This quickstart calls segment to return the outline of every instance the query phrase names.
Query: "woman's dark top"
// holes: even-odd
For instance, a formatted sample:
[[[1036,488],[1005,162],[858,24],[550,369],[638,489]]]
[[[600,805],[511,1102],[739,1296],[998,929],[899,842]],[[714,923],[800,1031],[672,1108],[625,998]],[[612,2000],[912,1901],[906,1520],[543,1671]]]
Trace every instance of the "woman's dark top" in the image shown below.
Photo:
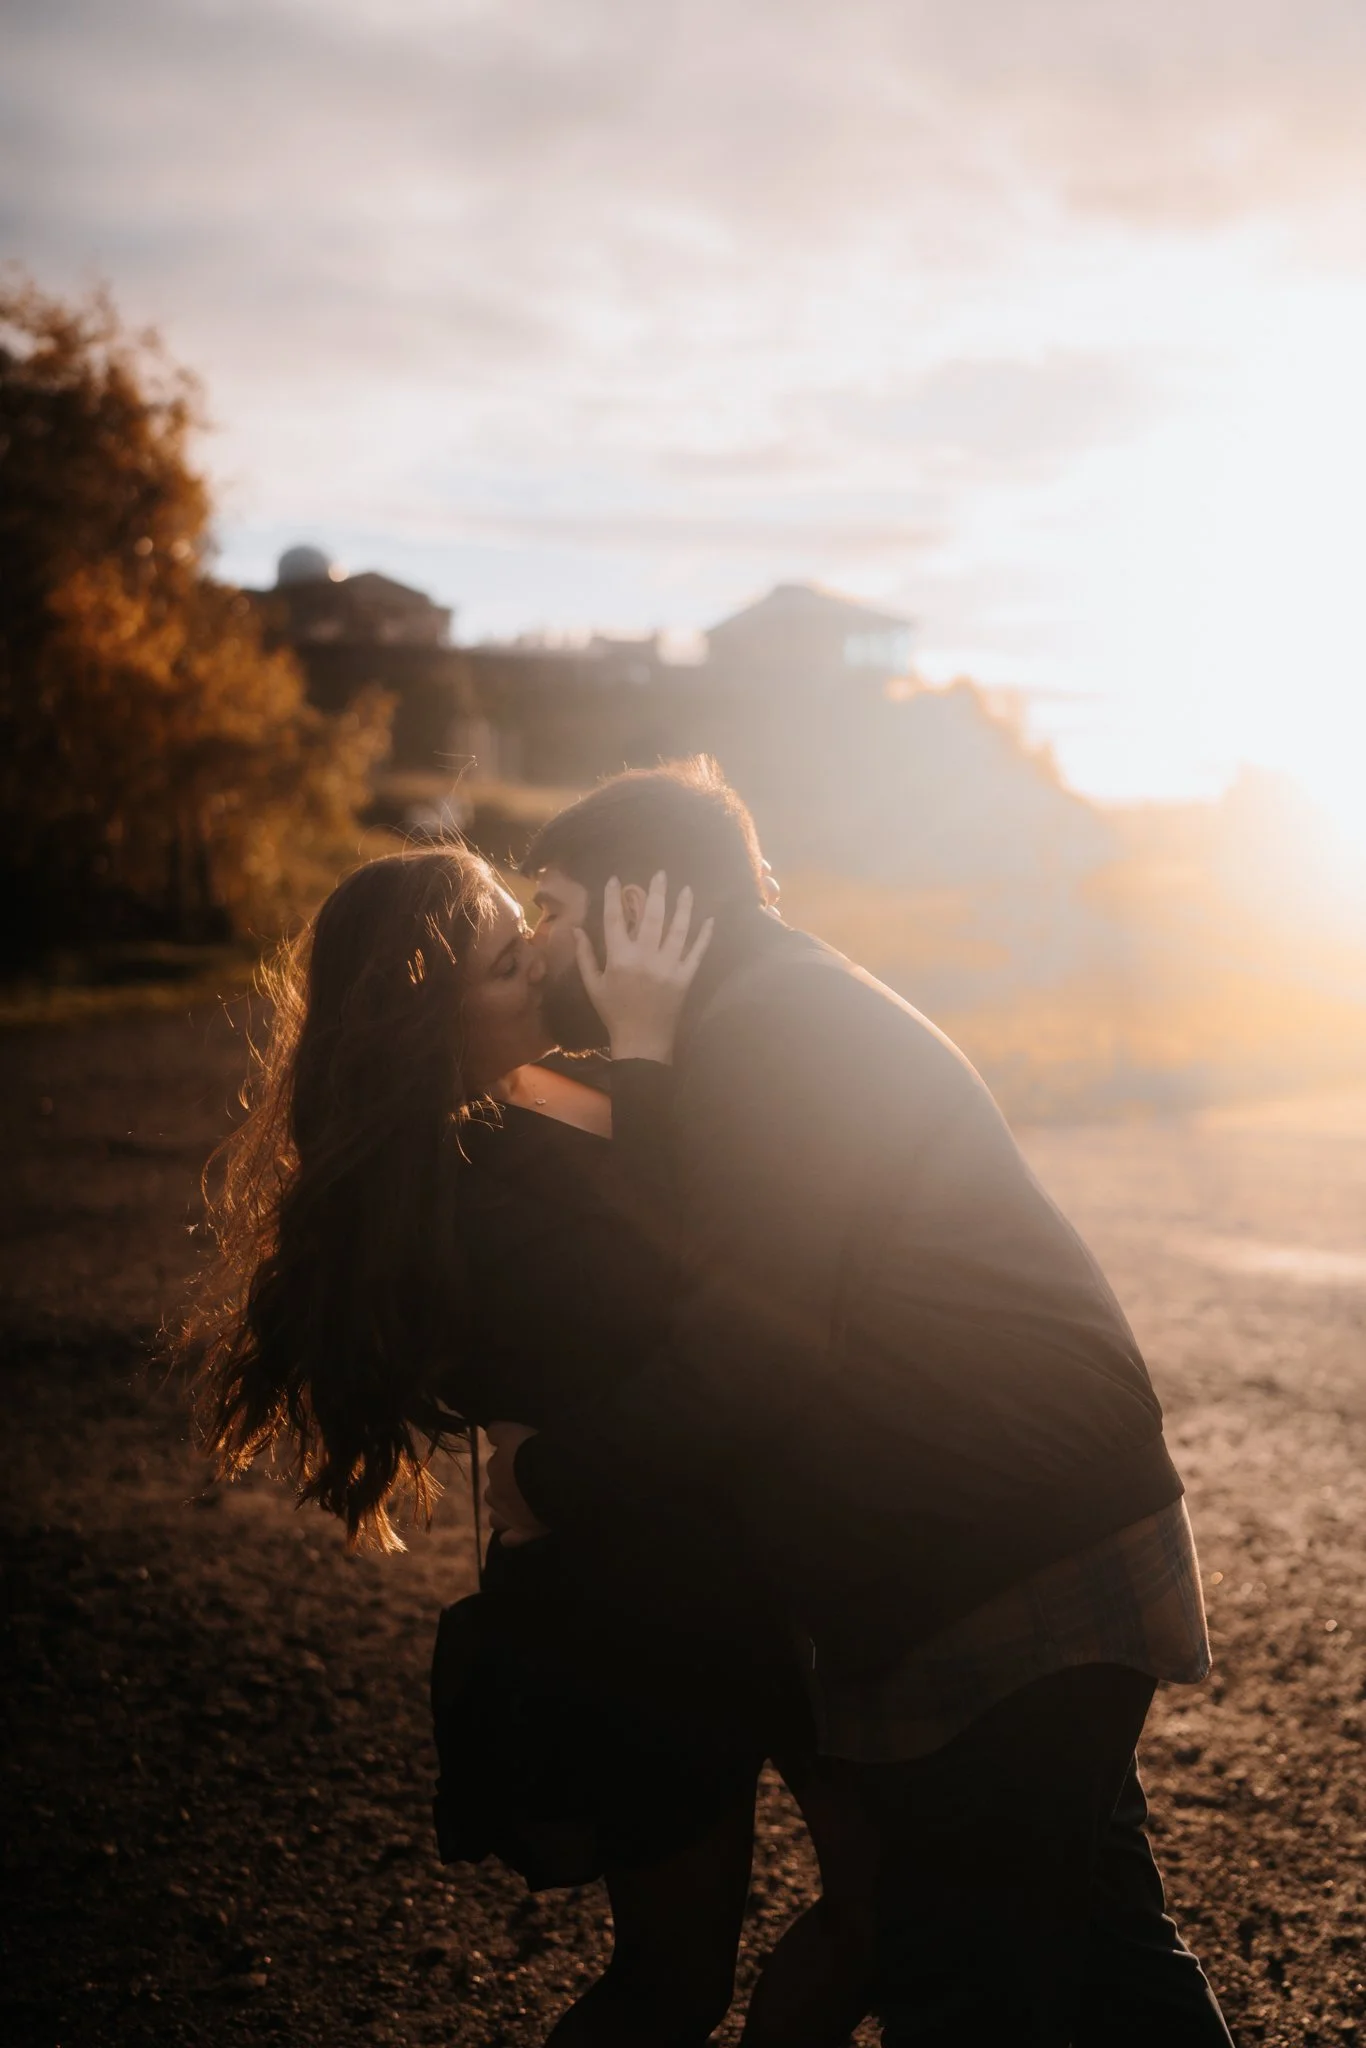
[[[637,1854],[668,1853],[681,1829],[705,1825],[707,1801],[729,1796],[736,1768],[751,1770],[766,1753],[800,1746],[803,1707],[788,1636],[743,1564],[731,1510],[705,1492],[700,1478],[695,1492],[683,1485],[624,1535],[612,1511],[523,1547],[489,1546],[485,1592],[517,1616],[520,1639],[556,1684],[566,1675],[611,1726],[620,1762],[619,1806],[655,1808],[658,1818]],[[607,1392],[639,1366],[666,1327],[677,1276],[672,1170],[672,1069],[632,1061],[631,1109],[609,1140],[520,1107],[503,1106],[499,1121],[464,1126],[458,1200],[471,1321],[447,1390],[451,1404],[472,1421],[516,1420],[540,1429],[579,1427]],[[630,1782],[645,1757],[663,1777],[647,1786]]]
[[[631,1117],[609,1139],[518,1106],[501,1106],[498,1121],[473,1121],[462,1128],[459,1218],[472,1318],[451,1390],[462,1413],[479,1424],[511,1419],[540,1429],[559,1428],[589,1412],[613,1385],[637,1365],[666,1327],[678,1271],[672,1165],[672,1068],[636,1061]],[[586,1076],[610,1094],[610,1066],[585,1062]]]

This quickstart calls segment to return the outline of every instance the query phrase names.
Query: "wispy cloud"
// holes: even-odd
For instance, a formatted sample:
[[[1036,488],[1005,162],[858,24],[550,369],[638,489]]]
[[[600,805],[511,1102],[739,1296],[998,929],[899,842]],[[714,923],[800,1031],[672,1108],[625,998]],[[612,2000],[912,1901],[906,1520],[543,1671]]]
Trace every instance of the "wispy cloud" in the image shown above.
[[[1161,591],[1199,581],[1205,533],[1230,530],[1250,491],[1178,507],[1193,536],[1168,554],[1169,502],[1194,460],[1234,476],[1243,427],[1213,425],[1187,458],[1170,452],[1183,412],[1238,384],[1240,351],[1267,350],[1295,293],[1356,289],[1366,269],[1366,8],[1346,0],[743,0],[118,0],[0,0],[0,241],[54,285],[106,275],[132,318],[157,320],[210,385],[230,568],[259,576],[275,540],[311,530],[432,582],[482,630],[560,615],[569,626],[671,608],[677,624],[700,624],[769,573],[822,573],[915,609],[944,650],[996,651],[1001,673],[1070,660],[1067,617],[1082,582],[1103,593],[1116,641],[1135,642],[1130,601],[1162,650],[1178,626],[1160,618]],[[1243,420],[1293,408],[1298,378],[1335,421],[1314,349],[1333,313],[1300,322],[1311,343],[1244,378]],[[1230,619],[1242,612],[1237,558],[1222,565]],[[1147,547],[1151,565],[1139,602],[1132,564]]]
[[[333,311],[383,294],[398,320],[430,318],[477,351],[500,329],[601,345],[710,289],[742,304],[790,274],[805,292],[823,263],[843,271],[851,248],[876,249],[909,266],[960,263],[982,245],[1036,226],[1040,207],[1182,224],[1349,203],[1366,179],[1366,124],[1360,120],[1366,17],[1356,0],[1157,0],[1142,8],[1078,0],[847,0],[837,13],[807,0],[642,8],[633,0],[511,0],[494,7],[313,5],[304,0],[123,0],[116,9],[70,0],[7,7],[5,231],[48,261],[115,264],[149,292],[177,278],[230,311],[232,279],[252,310],[263,297],[297,321],[308,298]]]

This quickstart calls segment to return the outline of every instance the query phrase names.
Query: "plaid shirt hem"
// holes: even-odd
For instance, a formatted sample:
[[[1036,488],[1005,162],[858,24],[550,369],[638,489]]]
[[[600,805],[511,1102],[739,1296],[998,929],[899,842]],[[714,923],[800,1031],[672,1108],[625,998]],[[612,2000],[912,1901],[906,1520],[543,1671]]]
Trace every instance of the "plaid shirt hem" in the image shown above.
[[[1180,1501],[1015,1585],[914,1649],[891,1673],[870,1684],[824,1683],[818,1660],[809,1677],[822,1753],[853,1761],[890,1762],[931,1754],[1005,1697],[1029,1683],[1062,1669],[1092,1663],[1120,1664],[1173,1683],[1196,1684],[1207,1675],[1211,1662],[1197,1555],[1184,1500]]]

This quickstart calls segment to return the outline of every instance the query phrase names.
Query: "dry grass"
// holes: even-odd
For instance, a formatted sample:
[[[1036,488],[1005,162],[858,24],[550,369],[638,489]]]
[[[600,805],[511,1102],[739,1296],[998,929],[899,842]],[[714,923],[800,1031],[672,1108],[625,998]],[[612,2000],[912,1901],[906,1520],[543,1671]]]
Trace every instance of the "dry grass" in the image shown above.
[[[1090,891],[1043,906],[1039,926],[1030,929],[1007,890],[913,889],[800,871],[784,881],[784,915],[855,958],[933,1017],[967,1051],[1012,1115],[1027,1120],[1166,1111],[1218,1101],[1351,1084],[1366,1078],[1366,939],[1292,925],[1236,904],[1196,871],[1183,870],[1178,888],[1171,874],[1128,861],[1096,878]]]
[[[1142,1114],[1366,1080],[1366,936],[1323,928],[1306,904],[1303,919],[1271,916],[1220,886],[1201,863],[1132,855],[1076,886],[1033,891],[1008,885],[914,887],[801,868],[783,876],[783,914],[855,958],[930,1015],[967,1051],[1014,1118],[1036,1121]],[[54,1023],[181,1009],[215,996],[234,999],[252,982],[253,961],[239,949],[181,949],[162,976],[112,977],[81,966],[0,989],[0,1025]],[[576,792],[502,783],[470,783],[461,791],[470,808],[470,837],[497,860],[518,856],[535,828]],[[296,877],[299,915],[331,885],[335,873],[317,866]],[[357,841],[354,860],[369,859],[405,844],[400,835],[376,828]],[[529,888],[513,875],[512,886],[527,900]]]

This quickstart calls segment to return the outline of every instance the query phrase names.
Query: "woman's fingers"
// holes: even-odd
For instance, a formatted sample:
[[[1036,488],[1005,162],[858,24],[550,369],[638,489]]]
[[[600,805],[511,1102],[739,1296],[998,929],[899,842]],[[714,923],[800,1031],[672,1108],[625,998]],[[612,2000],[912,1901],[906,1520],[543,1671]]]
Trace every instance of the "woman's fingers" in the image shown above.
[[[663,931],[667,894],[667,875],[659,870],[651,879],[637,934],[637,942],[644,952],[651,954],[658,952]]]
[[[688,884],[681,889],[666,930],[668,888],[666,872],[658,870],[649,884],[634,933],[629,929],[620,878],[611,877],[604,888],[603,923],[607,971],[627,969],[652,974],[661,970],[670,975],[683,959],[695,906],[693,891]],[[595,960],[587,965],[586,943],[576,939],[584,981],[591,991],[603,980]],[[695,945],[691,960],[700,961],[701,955]]]
[[[603,905],[603,922],[606,957],[610,963],[618,958],[628,941],[623,908],[621,883],[619,877],[613,876],[606,882]]]
[[[690,886],[686,885],[680,890],[672,920],[660,951],[676,962],[682,956],[693,911],[693,893]]]

